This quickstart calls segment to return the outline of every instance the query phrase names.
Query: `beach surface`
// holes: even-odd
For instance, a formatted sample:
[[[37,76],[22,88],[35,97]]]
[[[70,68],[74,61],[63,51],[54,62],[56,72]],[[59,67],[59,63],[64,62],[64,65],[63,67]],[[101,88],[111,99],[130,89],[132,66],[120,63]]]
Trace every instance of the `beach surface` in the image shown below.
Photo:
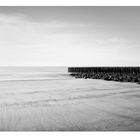
[[[140,130],[140,85],[133,83],[124,83],[109,81],[89,79],[80,79],[68,78],[70,79],[46,80],[26,80],[0,81],[0,130],[3,131],[110,131],[124,131],[128,130],[131,131],[135,131]]]

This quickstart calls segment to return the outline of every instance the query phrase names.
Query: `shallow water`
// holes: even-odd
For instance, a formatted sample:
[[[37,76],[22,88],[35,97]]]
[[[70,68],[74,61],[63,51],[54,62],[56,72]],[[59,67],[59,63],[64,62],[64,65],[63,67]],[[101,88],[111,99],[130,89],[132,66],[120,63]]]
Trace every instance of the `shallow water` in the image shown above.
[[[50,79],[61,79],[70,78],[67,71],[67,67],[45,67],[41,66],[43,67],[0,67],[0,81],[17,80],[42,80],[40,79],[44,80],[45,78],[45,80]]]

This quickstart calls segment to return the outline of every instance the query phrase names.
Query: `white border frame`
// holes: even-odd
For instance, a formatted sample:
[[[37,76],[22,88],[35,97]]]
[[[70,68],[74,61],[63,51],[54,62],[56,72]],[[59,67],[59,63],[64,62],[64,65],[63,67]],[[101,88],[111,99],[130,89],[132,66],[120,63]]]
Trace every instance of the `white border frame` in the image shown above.
[[[41,139],[47,140],[51,139],[64,140],[74,140],[72,139],[81,140],[87,140],[92,139],[92,140],[96,139],[103,140],[121,140],[119,139],[126,140],[132,140],[130,139],[139,140],[140,138],[140,132],[94,132],[88,132],[84,131],[86,132],[11,132],[0,132],[0,138],[6,140],[4,139],[17,140],[27,140],[25,139],[34,140],[43,140]],[[21,0],[1,0],[0,2],[0,6],[140,6],[140,0]]]

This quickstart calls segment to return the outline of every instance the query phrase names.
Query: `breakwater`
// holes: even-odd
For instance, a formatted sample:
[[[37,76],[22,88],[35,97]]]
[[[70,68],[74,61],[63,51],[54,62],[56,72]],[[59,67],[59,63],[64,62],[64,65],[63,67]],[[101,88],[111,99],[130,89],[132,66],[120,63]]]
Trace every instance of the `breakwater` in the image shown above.
[[[97,79],[101,79],[111,81],[129,82],[135,82],[140,84],[140,67],[70,67],[69,66],[68,71],[70,74],[70,75],[75,77],[76,78],[83,78],[88,79],[86,78]]]

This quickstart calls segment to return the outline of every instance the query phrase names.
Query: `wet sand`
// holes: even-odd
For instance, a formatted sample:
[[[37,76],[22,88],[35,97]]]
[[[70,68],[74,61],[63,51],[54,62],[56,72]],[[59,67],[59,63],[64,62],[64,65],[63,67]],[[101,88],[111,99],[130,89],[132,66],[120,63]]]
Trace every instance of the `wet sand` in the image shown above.
[[[140,130],[140,85],[133,83],[123,83],[111,81],[98,80],[90,79],[67,79],[65,80],[57,80],[19,81],[10,81],[0,82],[0,130],[3,131],[110,131],[124,131],[128,130],[131,131],[135,131]]]

